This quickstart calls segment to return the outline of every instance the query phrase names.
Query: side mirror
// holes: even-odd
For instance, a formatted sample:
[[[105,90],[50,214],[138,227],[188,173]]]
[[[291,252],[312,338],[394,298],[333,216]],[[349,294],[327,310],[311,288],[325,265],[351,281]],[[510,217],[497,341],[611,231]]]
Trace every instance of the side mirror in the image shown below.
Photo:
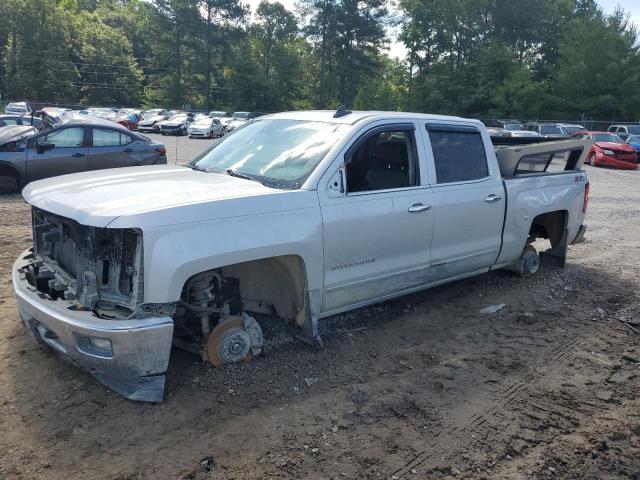
[[[343,196],[345,193],[345,171],[343,166],[332,176],[327,186],[328,191],[329,195],[334,196]]]
[[[56,144],[45,142],[41,143],[36,144],[36,150],[38,154],[41,154],[54,148]]]

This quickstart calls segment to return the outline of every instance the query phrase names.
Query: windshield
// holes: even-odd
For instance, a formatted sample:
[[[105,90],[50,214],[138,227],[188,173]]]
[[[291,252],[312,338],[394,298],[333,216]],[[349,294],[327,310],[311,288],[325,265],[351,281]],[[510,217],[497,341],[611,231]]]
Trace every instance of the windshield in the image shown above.
[[[349,127],[337,124],[294,120],[272,120],[266,119],[248,123],[225,136],[208,150],[193,160],[190,165],[206,171],[224,173],[230,169],[235,173],[250,177],[271,188],[298,189],[341,136],[342,132]]]
[[[203,117],[205,118],[196,118],[193,123],[193,125],[200,125],[207,126],[212,124],[213,119],[208,117]]]
[[[226,112],[220,111],[213,111],[209,113],[210,118],[211,117],[222,117],[226,116]]]
[[[544,126],[540,126],[540,132],[542,135],[546,135],[555,134],[561,135],[563,134],[562,130],[558,127],[553,125],[548,125]]]
[[[640,143],[640,135],[632,135],[627,138],[627,143]]]
[[[248,112],[234,112],[232,116],[233,116],[234,119],[246,119],[250,118],[250,113]]]
[[[601,133],[599,134],[593,134],[593,140],[596,142],[605,142],[621,144],[625,143],[618,135],[607,133]]]

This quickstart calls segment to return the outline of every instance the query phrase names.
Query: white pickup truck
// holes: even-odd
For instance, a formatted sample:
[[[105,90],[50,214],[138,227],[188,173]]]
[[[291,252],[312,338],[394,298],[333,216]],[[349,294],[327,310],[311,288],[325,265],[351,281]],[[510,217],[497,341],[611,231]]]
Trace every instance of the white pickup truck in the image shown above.
[[[12,275],[18,309],[29,333],[91,372],[107,386],[133,400],[161,401],[172,344],[198,352],[216,366],[247,359],[260,352],[264,338],[258,321],[287,321],[300,338],[319,346],[318,319],[426,288],[505,267],[524,275],[537,271],[539,258],[533,241],[548,238],[552,254],[564,259],[569,244],[582,241],[588,194],[587,176],[581,168],[588,143],[570,140],[521,146],[494,146],[482,122],[469,119],[406,113],[327,111],[283,113],[257,118],[222,139],[185,166],[145,166],[75,174],[29,183],[22,195],[32,207],[34,245],[16,260]]]

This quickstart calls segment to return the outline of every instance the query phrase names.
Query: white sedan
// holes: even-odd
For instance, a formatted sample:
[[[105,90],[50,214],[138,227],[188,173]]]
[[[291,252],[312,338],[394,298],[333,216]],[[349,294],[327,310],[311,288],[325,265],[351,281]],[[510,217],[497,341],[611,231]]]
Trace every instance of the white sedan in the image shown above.
[[[198,117],[190,125],[188,129],[188,134],[190,138],[205,138],[222,137],[226,132],[226,127],[216,118],[202,117]]]

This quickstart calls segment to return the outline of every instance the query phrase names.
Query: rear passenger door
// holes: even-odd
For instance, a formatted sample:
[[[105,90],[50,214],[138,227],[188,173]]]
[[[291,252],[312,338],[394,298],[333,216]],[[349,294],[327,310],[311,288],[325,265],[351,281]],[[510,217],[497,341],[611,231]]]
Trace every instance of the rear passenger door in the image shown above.
[[[86,132],[85,126],[77,126],[60,127],[38,135],[30,139],[27,145],[27,178],[29,182],[45,178],[66,174],[80,172],[86,169],[87,156],[88,152]]]
[[[127,133],[116,129],[111,129],[107,127],[91,127],[92,137],[88,161],[88,169],[93,170],[141,165],[141,154],[139,150],[135,145],[134,138]]]
[[[481,132],[474,126],[425,124],[430,173],[429,178],[434,179],[432,184],[435,208],[434,232],[431,250],[431,263],[434,279],[439,280],[488,269],[495,262],[500,248],[505,206],[504,190],[501,176],[495,161],[489,164]]]

